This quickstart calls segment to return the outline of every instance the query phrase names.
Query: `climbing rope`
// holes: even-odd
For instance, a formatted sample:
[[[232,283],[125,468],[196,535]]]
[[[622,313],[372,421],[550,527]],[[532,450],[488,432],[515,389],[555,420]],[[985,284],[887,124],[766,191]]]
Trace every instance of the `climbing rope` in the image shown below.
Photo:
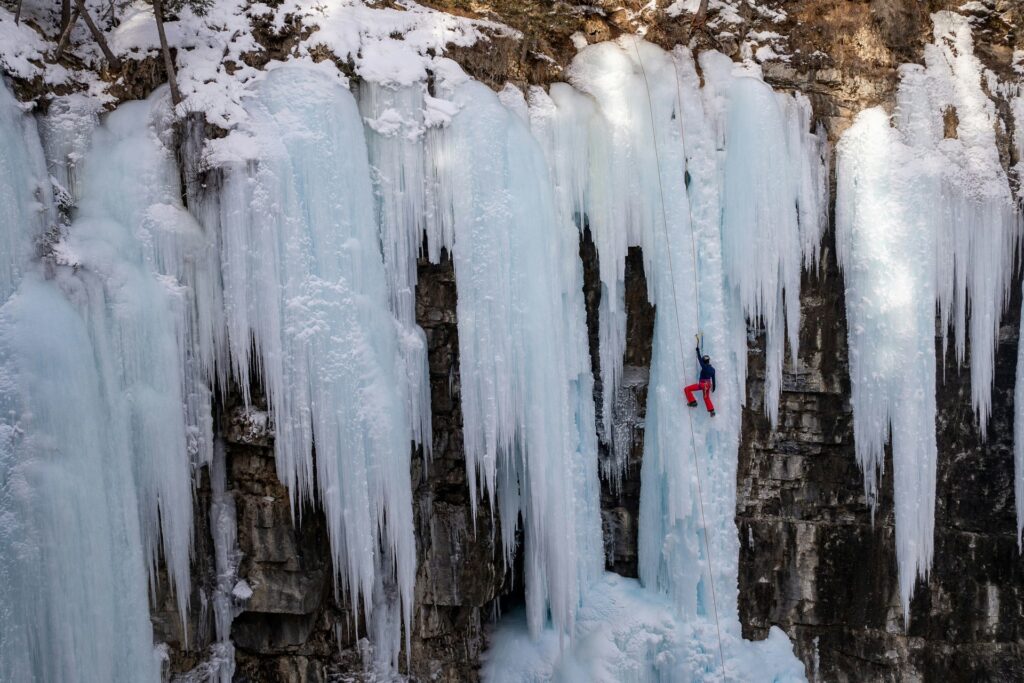
[[[680,358],[684,358],[682,328],[679,316],[678,300],[671,249],[669,245],[669,239],[665,198],[653,105],[647,74],[639,48],[636,36],[633,35],[633,45],[644,82],[648,103],[657,170],[665,243],[671,282]],[[693,460],[696,476],[699,510],[703,531],[705,550],[708,560],[708,576],[713,608],[723,680],[727,680],[727,676],[714,580],[714,570],[708,529],[704,508],[701,478],[691,412],[687,412]],[[693,231],[692,208],[687,195],[694,285],[697,308],[698,329],[700,318],[700,303],[696,248]],[[680,127],[680,134],[685,143],[678,73],[675,78],[677,119]],[[675,73],[675,62],[673,57],[673,70]]]

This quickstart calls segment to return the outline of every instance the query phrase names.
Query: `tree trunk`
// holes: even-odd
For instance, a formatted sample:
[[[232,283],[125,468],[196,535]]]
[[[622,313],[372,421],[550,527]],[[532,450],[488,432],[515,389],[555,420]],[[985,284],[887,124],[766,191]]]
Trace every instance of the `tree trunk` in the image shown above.
[[[18,0],[18,2],[14,19],[15,24],[18,25],[20,22],[20,16],[22,9],[23,0]]]
[[[701,0],[698,9],[693,18],[691,24],[691,31],[700,28],[704,28],[706,21],[706,17],[708,9],[708,0]]]
[[[70,35],[80,15],[77,6],[74,11],[70,16],[65,25],[60,36],[57,47],[55,51],[53,61],[58,62],[69,40]]]
[[[110,49],[102,33],[93,21],[84,4],[84,0],[76,0],[76,6],[80,15],[81,15],[94,38],[111,67],[115,70],[120,71],[121,67],[120,61],[113,53]]]
[[[163,8],[163,4],[162,0],[153,0],[154,11],[160,44],[171,95],[172,104],[176,107],[181,101],[181,96],[177,85],[174,64],[170,51],[166,36],[164,25]]]
[[[71,0],[61,0],[61,8],[60,31],[62,39],[64,34],[71,22],[71,17],[72,13],[71,8]]]

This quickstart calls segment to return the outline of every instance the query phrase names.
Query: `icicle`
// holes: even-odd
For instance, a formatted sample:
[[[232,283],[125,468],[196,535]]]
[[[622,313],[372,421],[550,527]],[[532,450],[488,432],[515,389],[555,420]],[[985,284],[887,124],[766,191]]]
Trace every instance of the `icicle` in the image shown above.
[[[530,632],[538,635],[548,612],[557,632],[570,635],[584,579],[600,567],[601,546],[597,509],[596,450],[592,437],[584,436],[593,429],[592,388],[583,335],[582,271],[578,261],[578,232],[572,222],[557,214],[544,155],[522,120],[503,106],[491,90],[467,79],[452,62],[438,62],[438,91],[460,108],[436,141],[434,168],[441,168],[449,184],[451,207],[438,207],[453,220],[453,254],[459,298],[458,303],[460,370],[465,445],[473,499],[481,492],[496,504],[501,520],[503,549],[510,563],[515,546],[515,520],[521,517],[524,530],[527,612]]]
[[[426,340],[423,330],[415,323],[416,261],[426,228],[427,203],[423,138],[425,134],[424,111],[424,86],[421,82],[410,86],[391,87],[363,80],[359,93],[360,110],[364,118],[370,165],[375,187],[376,207],[390,306],[399,324],[399,342],[407,383],[408,413],[412,422],[413,438],[430,455],[431,441],[430,389],[427,363]]]
[[[973,39],[967,18],[949,11],[933,14],[935,44],[925,47],[925,68],[911,64],[901,67],[901,83],[897,95],[899,128],[906,143],[918,150],[919,155],[934,155],[942,165],[942,191],[934,200],[942,204],[942,213],[935,225],[938,232],[938,300],[944,339],[950,324],[953,328],[957,363],[964,361],[967,338],[970,334],[972,404],[976,412],[981,434],[985,439],[991,404],[995,349],[1001,315],[1007,297],[1018,232],[1016,209],[1011,200],[1008,181],[1000,161],[995,136],[997,113],[983,83],[984,67],[973,52]],[[955,130],[945,130],[950,118],[955,120]]]
[[[33,255],[35,243],[54,220],[51,188],[47,177],[43,155],[34,119],[23,112],[0,78],[0,133],[3,137],[4,154],[0,156],[0,305],[13,293],[27,264]]]
[[[252,121],[251,130],[237,132],[213,148],[213,159],[225,161],[219,202],[225,304],[234,373],[243,388],[252,381],[248,371],[255,360],[274,417],[276,470],[292,496],[293,510],[315,497],[325,510],[336,577],[352,605],[372,619],[375,584],[393,577],[402,616],[393,620],[386,639],[376,641],[377,659],[397,666],[402,633],[410,634],[415,561],[410,480],[411,430],[399,351],[399,325],[389,309],[387,275],[381,256],[363,127],[354,97],[330,77],[306,67],[276,69],[254,86],[246,107]]]
[[[900,600],[906,615],[915,580],[926,575],[932,559],[936,465],[934,304],[936,293],[936,206],[932,192],[939,190],[935,173],[914,162],[914,153],[903,145],[880,108],[862,112],[840,142],[837,165],[836,237],[839,260],[846,276],[851,382],[856,454],[865,477],[865,492],[873,506],[884,463],[884,446],[892,430]]]
[[[983,66],[974,54],[969,22],[960,15],[942,11],[933,15],[935,44],[926,46],[924,66],[910,64],[901,66],[894,130],[881,110],[864,111],[842,139],[837,169],[837,249],[847,277],[847,309],[857,457],[865,476],[865,491],[873,504],[891,429],[895,478],[897,552],[901,601],[906,617],[915,581],[926,576],[932,560],[936,461],[934,305],[938,308],[945,357],[947,332],[952,326],[956,360],[963,361],[970,334],[972,402],[984,437],[991,406],[995,347],[1019,232],[1018,217],[995,141],[996,108],[983,87]]]
[[[700,58],[708,83],[708,104],[715,117],[723,159],[722,222],[724,268],[746,317],[756,324],[763,324],[767,335],[765,409],[773,427],[777,421],[783,362],[783,331],[789,344],[790,358],[795,365],[798,355],[799,309],[801,266],[815,267],[822,233],[827,219],[827,150],[822,129],[810,133],[810,103],[804,96],[787,96],[772,91],[757,74],[745,71],[717,53],[704,53]]]

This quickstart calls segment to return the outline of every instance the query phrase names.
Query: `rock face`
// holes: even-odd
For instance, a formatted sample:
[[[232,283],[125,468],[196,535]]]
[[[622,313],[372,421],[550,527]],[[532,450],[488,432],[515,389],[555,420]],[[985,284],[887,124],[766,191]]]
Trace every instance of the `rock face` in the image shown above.
[[[737,523],[741,538],[740,610],[746,638],[762,638],[774,623],[788,632],[813,681],[1020,680],[1024,675],[1021,559],[1016,546],[1013,494],[1012,397],[1016,359],[1017,315],[1006,316],[997,353],[996,411],[985,443],[974,425],[967,369],[956,370],[953,358],[947,358],[939,396],[939,461],[934,565],[928,583],[919,583],[911,606],[910,627],[904,631],[896,577],[891,475],[885,480],[874,519],[863,492],[861,474],[855,462],[846,357],[842,280],[829,248],[822,277],[805,277],[800,358],[797,367],[786,366],[778,429],[773,434],[756,398],[763,384],[763,365],[759,347],[751,349],[748,389],[754,396],[745,413],[740,459]],[[1011,303],[1011,310],[1019,312],[1019,300]]]
[[[1016,543],[1012,483],[1012,421],[1019,296],[1013,298],[999,340],[993,419],[986,440],[978,433],[970,407],[968,372],[947,358],[939,373],[939,473],[934,564],[929,580],[917,586],[908,629],[904,630],[896,582],[891,477],[885,477],[875,514],[867,505],[853,447],[842,279],[829,235],[823,246],[822,269],[803,280],[800,363],[785,368],[778,429],[772,432],[762,411],[764,371],[762,340],[753,334],[738,475],[737,523],[740,534],[740,616],[746,638],[763,638],[772,624],[786,630],[812,681],[1024,680],[1024,571]],[[594,43],[646,24],[649,38],[669,48],[680,41],[741,56],[751,32],[773,31],[791,59],[761,65],[769,83],[806,92],[834,142],[861,109],[879,104],[891,106],[899,63],[919,60],[931,32],[929,13],[962,4],[940,0],[802,0],[757,3],[762,10],[785,9],[781,23],[749,3],[733,2],[740,23],[728,26],[731,36],[690,31],[690,17],[649,11],[647,2],[550,3],[497,0],[485,6],[460,0],[431,0],[431,7],[503,21],[523,32],[523,37],[451,53],[476,77],[498,87],[507,82],[542,84],[561,79],[573,53],[574,32]],[[439,265],[420,263],[416,315],[428,338],[434,438],[432,456],[412,455],[418,571],[408,671],[414,680],[474,681],[491,616],[522,598],[510,577],[486,503],[475,510],[469,498],[462,445],[454,272],[448,259]],[[324,520],[314,507],[294,520],[287,492],[275,478],[271,424],[231,403],[221,407],[220,431],[226,444],[228,494],[236,501],[240,577],[252,588],[251,598],[238,600],[232,629],[238,682],[360,680],[365,628],[335,594]],[[654,310],[646,302],[641,255],[634,249],[626,263],[628,332],[624,387],[615,401],[614,429],[602,439],[619,441],[628,463],[621,480],[604,478],[602,502],[608,570],[635,577],[640,458]],[[196,672],[215,655],[215,633],[207,605],[217,580],[209,529],[209,483],[206,477],[197,494],[197,543],[192,614],[183,629],[169,597],[158,594],[153,612],[158,639],[169,644],[169,676]],[[1024,10],[1012,0],[990,0],[977,8],[977,54],[999,75],[1010,73],[1013,47],[1024,48]],[[585,238],[581,246],[592,348],[596,343],[596,252]],[[603,445],[602,465],[612,456]]]
[[[220,424],[226,450],[228,494],[235,500],[240,560],[237,575],[252,589],[251,597],[235,600],[237,614],[231,626],[236,665],[234,680],[247,683],[278,682],[318,683],[335,680],[363,680],[366,626],[335,591],[325,519],[317,508],[306,506],[294,520],[287,491],[277,478],[273,454],[273,426],[256,395],[252,409],[229,403]],[[485,646],[484,627],[498,610],[498,599],[511,591],[503,557],[486,503],[475,509],[470,503],[463,448],[459,386],[455,280],[451,261],[446,258],[439,266],[421,262],[417,292],[417,317],[428,338],[434,439],[431,457],[413,453],[414,510],[418,557],[413,634],[403,653],[403,667],[412,679],[456,683],[476,680],[480,656]],[[203,605],[211,599],[215,578],[209,578],[213,549],[210,539],[197,548],[195,568],[209,579],[196,586],[187,645],[172,603],[165,599],[154,616],[158,638],[171,645],[170,675],[184,680],[204,669],[215,656],[213,626]],[[208,487],[203,487],[198,504],[208,507]]]

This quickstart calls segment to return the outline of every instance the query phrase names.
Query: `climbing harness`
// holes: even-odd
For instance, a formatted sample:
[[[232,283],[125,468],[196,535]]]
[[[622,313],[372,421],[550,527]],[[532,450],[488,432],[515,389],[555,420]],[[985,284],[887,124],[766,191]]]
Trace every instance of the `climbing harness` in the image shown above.
[[[652,100],[647,74],[639,48],[636,36],[633,35],[633,45],[644,82],[647,97],[656,162],[666,250],[671,282],[680,358],[684,357],[682,342],[683,338],[673,266],[672,251],[669,247],[669,239],[662,172]],[[697,486],[698,502],[705,548],[708,560],[708,576],[713,608],[723,680],[728,680],[714,582],[714,569],[704,508],[701,478],[691,414],[687,409],[689,429]],[[695,241],[693,231],[692,208],[687,196],[694,283],[694,291],[696,296],[698,327],[700,319],[700,302]],[[677,118],[679,122],[681,139],[685,142],[678,72],[675,76]],[[677,71],[673,57],[673,72]]]

